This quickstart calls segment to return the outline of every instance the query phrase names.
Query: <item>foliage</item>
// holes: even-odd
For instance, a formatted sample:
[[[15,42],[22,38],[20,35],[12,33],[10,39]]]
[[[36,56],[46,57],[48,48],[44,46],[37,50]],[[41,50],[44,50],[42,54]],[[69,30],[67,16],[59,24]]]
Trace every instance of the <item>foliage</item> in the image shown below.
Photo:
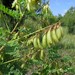
[[[73,7],[71,7],[66,13],[62,19],[63,25],[68,27],[69,29],[69,33],[73,33],[74,35],[75,31],[75,8]]]
[[[7,8],[1,4],[0,5],[0,10],[9,15],[16,19],[17,19],[21,16],[20,15],[17,11],[11,10]]]
[[[46,5],[42,4],[41,6],[42,2],[41,0],[38,0],[37,6],[38,7],[34,7],[36,8],[32,10],[28,10],[26,6],[27,5],[26,0],[18,0],[16,4],[13,7],[16,9],[14,10],[13,11],[12,6],[10,7],[11,9],[7,8],[7,7],[0,4],[1,5],[0,10],[0,75],[31,75],[65,75],[63,74],[68,73],[75,74],[74,67],[72,67],[72,64],[70,60],[72,58],[65,56],[67,57],[62,57],[61,52],[59,54],[58,51],[62,51],[60,49],[60,45],[65,43],[63,42],[57,44],[57,45],[50,47],[44,49],[44,56],[42,60],[40,57],[40,55],[42,50],[33,48],[33,45],[27,45],[28,40],[38,32],[39,34],[40,32],[40,30],[48,26],[49,25],[54,23],[58,21],[57,20],[55,16],[54,17],[49,8],[49,7],[46,9],[44,9],[48,11],[47,12],[43,12],[43,7]],[[38,15],[36,11],[41,7],[41,10],[39,14]],[[9,13],[9,11],[13,13],[15,13],[15,15]],[[18,10],[16,7],[17,3],[18,5]],[[12,16],[14,18],[12,18],[8,16]],[[40,6],[38,4],[41,3]],[[33,5],[32,7],[29,8],[33,8]],[[18,15],[20,16],[17,16]],[[62,50],[62,47],[61,48]]]

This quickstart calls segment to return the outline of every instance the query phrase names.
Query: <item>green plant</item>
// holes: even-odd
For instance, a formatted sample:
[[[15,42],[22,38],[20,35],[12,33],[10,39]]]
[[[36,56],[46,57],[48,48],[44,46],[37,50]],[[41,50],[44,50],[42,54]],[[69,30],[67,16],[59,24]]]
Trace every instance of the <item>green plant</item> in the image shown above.
[[[62,57],[61,52],[59,54],[58,51],[61,51],[59,46],[60,46],[59,43],[50,47],[49,46],[44,48],[41,48],[41,45],[40,45],[42,41],[40,43],[40,40],[44,39],[39,36],[41,36],[40,32],[45,32],[46,28],[47,28],[51,27],[49,26],[50,22],[49,23],[50,17],[49,19],[50,15],[49,16],[50,11],[49,8],[47,12],[40,13],[42,14],[37,14],[33,11],[32,10],[30,11],[27,10],[26,6],[27,4],[23,1],[25,0],[18,0],[18,7],[20,8],[13,10],[15,11],[10,11],[12,12],[16,11],[17,12],[18,10],[18,13],[15,13],[16,16],[19,12],[20,13],[20,15],[15,17],[14,15],[9,13],[9,11],[12,9],[8,9],[8,13],[5,6],[1,6],[5,8],[3,10],[0,6],[1,13],[9,14],[5,16],[8,16],[6,17],[13,16],[11,17],[16,18],[16,20],[12,19],[12,22],[16,22],[11,24],[11,20],[10,22],[9,20],[10,24],[9,26],[6,20],[7,29],[6,27],[0,27],[0,74],[7,75],[13,75],[11,74],[18,75],[23,75],[27,74],[32,75],[62,75],[66,72],[67,73],[71,73],[75,74],[74,67],[71,67],[71,61],[69,61],[70,57]],[[34,40],[35,43],[37,38],[37,43],[39,47],[40,48],[34,48],[33,44],[32,44]],[[53,24],[55,19],[52,15],[51,18],[52,16],[52,21],[51,21]],[[13,27],[11,30],[11,25],[13,25]],[[51,28],[56,28],[52,25],[53,27]],[[15,6],[13,7],[16,7],[16,3]],[[57,25],[56,27],[58,27]],[[38,38],[40,37],[40,39]],[[39,9],[39,6],[38,7]],[[36,8],[37,10],[37,7]],[[28,11],[25,11],[26,10]],[[4,14],[3,15],[4,17]],[[48,31],[49,33],[49,30]],[[69,59],[66,59],[67,58]],[[68,61],[65,61],[66,60]]]
[[[18,19],[20,16],[21,15],[17,12],[19,11],[12,10],[5,7],[4,5],[0,4],[0,11],[2,11],[7,14],[11,16],[15,19]]]

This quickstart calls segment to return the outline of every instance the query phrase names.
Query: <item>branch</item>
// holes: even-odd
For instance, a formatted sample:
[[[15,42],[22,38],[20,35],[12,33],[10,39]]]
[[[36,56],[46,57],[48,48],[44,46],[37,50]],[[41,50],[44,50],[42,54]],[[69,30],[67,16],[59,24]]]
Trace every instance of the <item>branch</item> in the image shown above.
[[[51,25],[44,28],[38,30],[34,32],[28,34],[23,37],[27,38],[32,35],[33,35],[46,29],[51,26]]]
[[[0,53],[4,48],[5,46],[2,46],[0,49]]]
[[[15,31],[17,27],[21,22],[24,16],[24,14],[23,14],[20,19],[16,24],[12,31],[11,30],[11,34]]]
[[[5,62],[0,64],[1,65],[7,64],[18,60],[20,60],[24,57],[20,58],[16,58]],[[38,51],[31,53],[27,55],[26,54],[26,60],[28,58],[28,59],[32,57],[30,56],[34,54],[39,51],[41,50],[38,50]],[[27,60],[24,61],[26,62]]]
[[[53,26],[54,25],[59,24],[60,25],[62,23],[58,22],[52,25],[50,25],[48,26],[43,28],[31,33],[24,36],[26,38],[28,38],[30,36],[42,31],[48,28]]]
[[[21,58],[17,58],[10,60],[6,62],[0,64],[1,65],[6,64],[19,60]]]

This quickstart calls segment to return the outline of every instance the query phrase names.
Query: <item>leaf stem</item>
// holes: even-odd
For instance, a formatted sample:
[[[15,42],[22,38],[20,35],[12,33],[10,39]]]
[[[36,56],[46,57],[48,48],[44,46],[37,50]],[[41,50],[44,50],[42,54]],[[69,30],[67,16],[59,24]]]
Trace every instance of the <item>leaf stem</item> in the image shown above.
[[[10,60],[0,64],[1,65],[7,64],[12,62],[22,59],[20,58],[17,58]],[[27,55],[26,54],[26,59],[27,59],[28,57],[28,59],[31,58],[31,54],[32,55],[39,51],[38,49],[38,51],[31,53]],[[26,62],[27,60],[25,60]]]
[[[16,61],[20,59],[21,58],[17,58],[10,60],[6,62],[0,64],[1,65],[13,62],[14,61]]]
[[[21,22],[24,16],[24,14],[23,14],[20,19],[16,24],[12,31],[11,30],[11,34],[15,31],[17,27]]]
[[[52,25],[60,24],[62,24],[58,22],[56,23],[43,28],[36,31],[28,34],[23,37],[28,38],[30,36],[42,31],[48,28],[54,26]]]
[[[0,53],[4,48],[5,46],[2,46],[0,49]]]

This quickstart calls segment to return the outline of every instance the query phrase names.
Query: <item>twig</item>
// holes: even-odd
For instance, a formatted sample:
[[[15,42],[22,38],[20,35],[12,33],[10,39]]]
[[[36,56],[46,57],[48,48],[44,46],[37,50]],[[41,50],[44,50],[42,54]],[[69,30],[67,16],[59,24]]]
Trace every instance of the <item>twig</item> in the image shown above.
[[[28,34],[23,37],[28,38],[30,36],[42,31],[54,25],[59,24],[60,25],[62,23],[58,22],[52,25],[48,25],[50,26],[45,27],[34,32]]]
[[[24,14],[23,14],[20,19],[16,24],[12,31],[11,30],[11,34],[15,31],[17,27],[21,22],[24,16]]]
[[[1,65],[11,63],[11,62],[19,60],[21,58],[16,58],[11,60],[10,60],[6,62],[0,64]]]
[[[7,64],[16,61],[22,58],[15,58],[15,59],[10,60],[0,64],[1,65]],[[32,54],[33,55],[34,53],[37,53],[40,50],[37,51],[29,54],[29,55],[26,55],[26,58],[30,58]],[[27,60],[24,61],[26,62]],[[23,57],[22,57],[23,58]]]
[[[34,32],[28,34],[24,36],[26,38],[37,33],[42,31],[51,26],[46,26],[48,27],[45,27],[41,29]]]
[[[5,46],[2,46],[0,49],[0,53],[4,48]]]

